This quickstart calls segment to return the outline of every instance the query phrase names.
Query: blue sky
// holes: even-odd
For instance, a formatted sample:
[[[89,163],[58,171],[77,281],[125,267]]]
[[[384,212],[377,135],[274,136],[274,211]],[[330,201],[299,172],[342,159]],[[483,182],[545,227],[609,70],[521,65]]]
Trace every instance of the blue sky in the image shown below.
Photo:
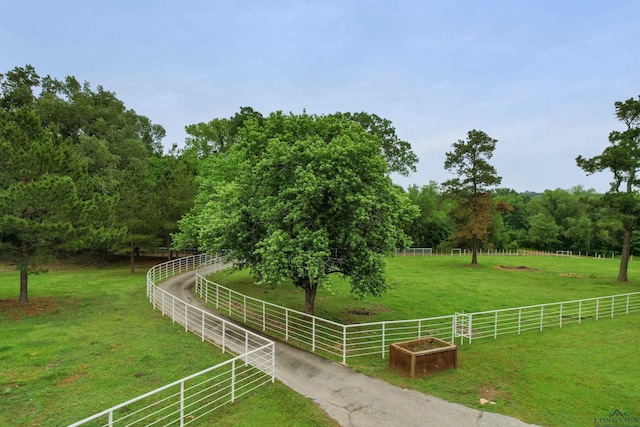
[[[401,185],[441,182],[452,177],[443,167],[446,152],[471,129],[481,129],[498,141],[492,163],[503,180],[501,186],[524,192],[578,186],[607,191],[610,174],[587,176],[575,165],[575,156],[597,156],[608,144],[608,132],[623,127],[614,117],[614,102],[640,96],[640,56],[638,52],[640,3],[634,0],[424,1],[117,1],[21,1],[4,2],[0,30],[0,72],[31,63],[41,75],[71,76],[114,92],[130,108],[167,128],[166,146],[184,143],[184,125],[231,116],[242,106],[250,106],[264,114],[274,111],[321,113],[366,111],[392,120],[400,137],[410,142],[420,161],[417,174],[393,179]]]

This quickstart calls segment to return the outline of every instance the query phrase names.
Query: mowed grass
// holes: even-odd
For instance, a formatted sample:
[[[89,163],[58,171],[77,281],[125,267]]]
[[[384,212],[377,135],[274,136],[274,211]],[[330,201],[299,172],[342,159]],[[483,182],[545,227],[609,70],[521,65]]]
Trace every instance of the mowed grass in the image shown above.
[[[640,264],[632,263],[629,270],[630,283],[616,282],[619,262],[611,259],[547,257],[520,257],[492,256],[480,257],[479,266],[470,266],[470,257],[446,256],[420,257],[392,257],[387,259],[386,277],[389,290],[381,297],[367,297],[359,300],[352,297],[348,280],[338,275],[333,275],[328,286],[318,290],[314,315],[343,323],[363,323],[387,320],[410,319],[450,315],[456,312],[476,312],[588,298],[640,291]],[[245,294],[297,310],[304,311],[304,290],[285,285],[274,287],[256,286],[247,270],[227,270],[211,276],[210,279]],[[364,315],[353,315],[353,311],[368,313]]]
[[[480,340],[459,347],[459,369],[413,380],[388,369],[388,360],[377,357],[351,359],[347,362],[355,369],[403,387],[414,389],[471,407],[518,417],[526,422],[552,426],[594,425],[594,418],[605,417],[616,409],[635,416],[640,416],[640,313],[560,328]],[[316,315],[347,323],[361,323],[385,320],[419,318],[452,314],[457,311],[473,312],[595,297],[640,291],[640,270],[635,262],[629,268],[630,283],[616,282],[619,262],[608,259],[547,257],[507,257],[489,256],[480,258],[480,266],[470,267],[468,257],[398,257],[388,259],[387,276],[390,289],[383,297],[357,300],[350,297],[348,282],[334,279],[328,289],[319,290],[316,305]],[[213,279],[234,289],[278,304],[301,310],[304,302],[304,293],[291,287],[269,288],[255,286],[246,271],[217,273]],[[496,405],[480,405],[480,397],[493,401]],[[356,316],[353,311],[370,313]]]
[[[228,359],[233,355],[222,353],[215,347],[184,331],[182,327],[152,308],[145,296],[145,276],[148,265],[138,266],[138,273],[130,274],[127,265],[97,269],[59,264],[48,273],[30,276],[30,304],[16,305],[19,287],[18,273],[7,268],[0,269],[0,426],[64,426]],[[312,402],[276,381],[212,415],[209,422],[219,425],[249,425],[336,426],[334,422]]]

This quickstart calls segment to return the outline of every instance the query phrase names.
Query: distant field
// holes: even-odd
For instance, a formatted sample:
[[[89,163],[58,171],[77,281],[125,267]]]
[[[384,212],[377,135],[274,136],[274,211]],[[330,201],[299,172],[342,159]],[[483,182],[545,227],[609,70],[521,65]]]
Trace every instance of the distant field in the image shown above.
[[[400,376],[388,368],[386,359],[370,357],[348,361],[354,369],[404,387],[418,390],[469,406],[514,416],[531,423],[560,427],[594,425],[594,419],[608,415],[616,409],[640,417],[640,384],[637,374],[640,370],[640,314],[561,328],[481,340],[459,347],[459,369],[416,380]],[[347,323],[357,323],[448,315],[458,311],[473,312],[579,299],[640,291],[640,267],[635,263],[630,264],[630,283],[616,283],[619,262],[610,259],[545,257],[513,257],[491,256],[481,257],[479,266],[471,268],[468,257],[398,257],[388,259],[387,277],[390,289],[382,298],[351,299],[347,282],[341,279],[333,280],[329,288],[320,290],[316,303],[316,315]],[[281,305],[303,310],[304,294],[300,289],[255,287],[246,271],[217,273],[212,279],[239,291]],[[496,405],[480,405],[480,397],[495,401]],[[353,311],[370,312],[369,316],[352,315]]]
[[[130,274],[128,265],[94,269],[61,264],[52,266],[51,273],[30,276],[30,305],[24,306],[16,304],[19,286],[18,273],[0,265],[0,426],[64,426],[137,396],[221,362],[231,357],[192,334],[185,333],[183,328],[153,309],[145,295],[146,271],[150,265],[137,266],[138,273]],[[320,426],[324,427],[337,425],[313,403],[276,381],[210,417],[220,426]]]
[[[587,298],[640,291],[640,264],[633,262],[629,270],[630,283],[617,282],[618,261],[607,259],[552,257],[525,257],[487,256],[479,258],[480,266],[469,266],[470,257],[446,256],[420,257],[392,257],[387,260],[387,283],[391,289],[381,297],[369,297],[359,300],[352,298],[348,281],[337,275],[333,276],[328,288],[319,289],[315,306],[315,315],[346,323],[358,323],[400,319],[408,319],[449,315],[455,312],[474,312]],[[212,276],[212,280],[246,294],[304,312],[304,292],[291,286],[285,286],[273,288],[255,286],[247,270],[237,271],[224,271]],[[350,314],[353,310],[371,313],[363,316]]]

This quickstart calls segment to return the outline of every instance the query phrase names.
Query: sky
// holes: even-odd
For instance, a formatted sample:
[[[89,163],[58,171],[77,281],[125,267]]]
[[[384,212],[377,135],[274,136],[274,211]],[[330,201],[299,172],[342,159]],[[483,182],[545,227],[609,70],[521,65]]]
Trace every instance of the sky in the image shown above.
[[[500,186],[522,192],[581,186],[607,192],[612,174],[605,172],[588,176],[577,166],[574,158],[598,156],[607,145],[609,132],[625,128],[614,116],[614,103],[640,96],[640,55],[638,51],[640,4],[637,0],[371,1],[263,1],[61,0],[57,1],[3,0],[0,28],[0,73],[31,63],[40,75],[61,78],[70,75],[113,92],[131,109],[166,128],[165,146],[184,145],[186,125],[234,115],[244,105],[266,114],[275,111],[318,114],[365,111],[391,120],[399,137],[409,142],[420,160],[416,172],[407,177],[393,176],[394,182],[404,186],[443,182],[455,176],[443,169],[446,153],[472,129],[479,129],[498,140],[491,163],[503,179]]]

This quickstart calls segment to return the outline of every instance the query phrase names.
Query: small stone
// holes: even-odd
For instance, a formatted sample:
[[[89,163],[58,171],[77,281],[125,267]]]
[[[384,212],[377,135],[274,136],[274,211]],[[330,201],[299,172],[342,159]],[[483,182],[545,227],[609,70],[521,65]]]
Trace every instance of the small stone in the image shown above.
[[[488,402],[489,404],[489,400],[488,400],[484,398],[480,398],[480,403],[483,405],[487,404]]]
[[[490,405],[496,405],[496,402],[492,401],[488,403],[492,404]]]

